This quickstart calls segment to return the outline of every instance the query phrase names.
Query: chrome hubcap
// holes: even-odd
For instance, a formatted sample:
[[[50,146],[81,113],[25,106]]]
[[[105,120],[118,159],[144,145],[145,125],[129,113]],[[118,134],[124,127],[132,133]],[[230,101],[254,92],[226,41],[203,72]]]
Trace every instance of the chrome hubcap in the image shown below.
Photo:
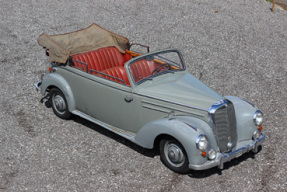
[[[166,156],[168,161],[169,161],[169,163],[176,167],[179,167],[183,165],[184,161],[184,155],[180,147],[173,143],[167,143],[165,146],[164,150],[165,156]]]
[[[66,105],[64,99],[59,95],[55,95],[53,99],[53,102],[56,110],[60,113],[64,113],[66,109]]]

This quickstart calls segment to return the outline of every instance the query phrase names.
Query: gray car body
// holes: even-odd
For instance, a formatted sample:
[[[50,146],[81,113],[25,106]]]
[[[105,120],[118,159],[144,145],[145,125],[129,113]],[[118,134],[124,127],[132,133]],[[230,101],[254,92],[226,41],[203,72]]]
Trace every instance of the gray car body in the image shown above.
[[[254,114],[258,109],[252,104],[234,96],[227,96],[223,97],[197,79],[185,70],[163,74],[139,84],[135,84],[129,69],[129,65],[134,61],[153,53],[149,53],[130,60],[124,65],[131,85],[130,87],[81,71],[67,65],[54,67],[51,73],[46,74],[41,82],[41,93],[44,97],[51,87],[56,87],[62,91],[66,98],[69,111],[74,114],[82,117],[118,134],[135,143],[145,148],[153,148],[158,137],[166,135],[171,136],[181,143],[185,150],[188,157],[190,169],[202,170],[216,166],[223,167],[223,163],[241,155],[250,150],[257,150],[258,145],[264,141],[265,137],[263,133],[260,139],[253,141],[252,136],[258,127],[254,123]],[[236,146],[228,153],[220,153],[214,133],[210,115],[211,106],[222,101],[228,101],[233,103],[235,110],[238,140]],[[209,144],[207,152],[212,149],[217,152],[217,156],[215,160],[210,160],[206,157],[202,156],[201,152],[196,146],[196,140],[200,134],[206,135]]]

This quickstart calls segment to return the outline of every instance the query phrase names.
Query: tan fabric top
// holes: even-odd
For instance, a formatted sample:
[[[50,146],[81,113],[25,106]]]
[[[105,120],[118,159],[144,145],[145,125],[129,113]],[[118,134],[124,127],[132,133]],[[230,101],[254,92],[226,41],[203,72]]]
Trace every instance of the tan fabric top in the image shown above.
[[[129,41],[128,39],[122,36],[118,35],[103,28],[95,24],[93,24],[88,27],[84,29],[77,31],[65,34],[55,35],[48,35],[44,33],[38,37],[38,44],[43,47],[47,51],[48,49],[50,58],[50,62],[66,63],[67,59],[71,56],[76,54],[90,51],[105,47],[115,46],[121,53],[125,53],[126,49],[126,46]]]

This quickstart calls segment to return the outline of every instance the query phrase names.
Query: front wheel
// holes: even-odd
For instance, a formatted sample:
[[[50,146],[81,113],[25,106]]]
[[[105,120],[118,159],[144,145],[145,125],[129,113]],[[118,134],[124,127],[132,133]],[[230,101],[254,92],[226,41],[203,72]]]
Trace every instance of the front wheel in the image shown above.
[[[63,119],[69,119],[71,115],[68,109],[68,107],[66,99],[64,95],[59,89],[55,88],[53,88],[50,92],[50,103],[52,104],[53,112],[59,117]]]
[[[171,139],[165,139],[161,140],[160,145],[160,157],[162,162],[170,169],[175,172],[182,174],[186,173],[189,171],[188,160],[186,153],[183,147],[179,142],[174,139],[170,138]]]

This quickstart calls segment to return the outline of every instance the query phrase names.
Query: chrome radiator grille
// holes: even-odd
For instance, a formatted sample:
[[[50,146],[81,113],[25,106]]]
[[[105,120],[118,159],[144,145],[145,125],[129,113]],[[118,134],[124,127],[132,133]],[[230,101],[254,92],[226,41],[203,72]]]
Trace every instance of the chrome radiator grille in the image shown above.
[[[217,143],[219,148],[221,152],[229,151],[230,149],[236,145],[237,139],[237,132],[236,123],[235,112],[233,104],[230,102],[228,102],[223,105],[220,106],[214,113],[213,119],[215,126],[214,132],[215,136],[217,139]]]

